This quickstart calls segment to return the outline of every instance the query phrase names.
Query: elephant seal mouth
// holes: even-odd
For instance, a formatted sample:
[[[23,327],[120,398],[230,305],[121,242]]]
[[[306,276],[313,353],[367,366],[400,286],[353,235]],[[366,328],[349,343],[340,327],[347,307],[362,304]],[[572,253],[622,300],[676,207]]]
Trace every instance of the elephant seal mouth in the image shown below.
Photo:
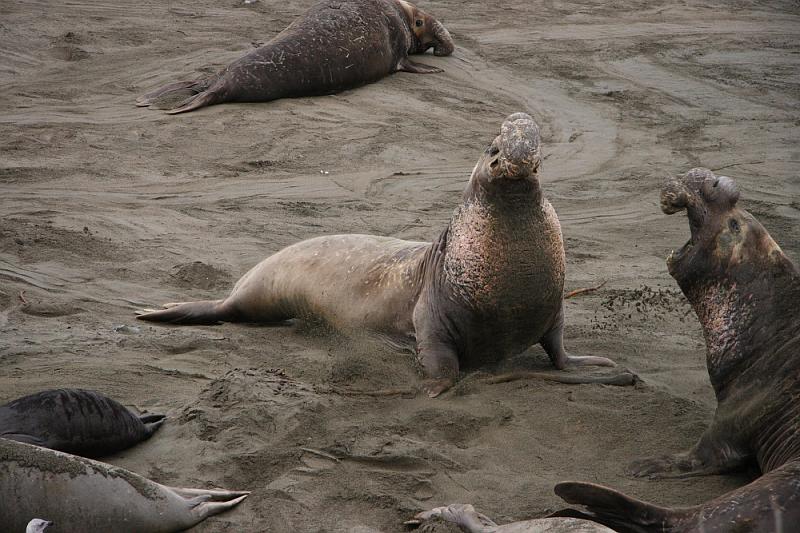
[[[487,172],[491,179],[523,179],[536,175],[541,161],[541,141],[539,129],[533,118],[524,113],[516,113],[509,116],[503,123],[501,127],[501,132],[494,140],[488,149]]]
[[[735,205],[739,197],[739,193],[735,183],[731,178],[724,176],[716,176],[711,170],[704,168],[695,168],[680,177],[668,179],[662,187],[660,201],[661,208],[664,213],[670,215],[686,210],[690,231],[690,238],[680,249],[671,251],[666,260],[670,274],[674,275],[677,268],[692,252],[699,244],[709,220],[730,209]]]

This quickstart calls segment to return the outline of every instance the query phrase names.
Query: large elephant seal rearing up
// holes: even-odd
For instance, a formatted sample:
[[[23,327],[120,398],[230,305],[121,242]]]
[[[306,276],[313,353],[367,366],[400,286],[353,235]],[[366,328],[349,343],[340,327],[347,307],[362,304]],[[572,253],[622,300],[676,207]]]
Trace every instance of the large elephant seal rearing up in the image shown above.
[[[426,391],[433,397],[451,386],[461,367],[489,363],[520,352],[540,342],[558,369],[570,364],[615,365],[608,358],[569,356],[563,346],[563,288],[565,272],[565,257],[560,225],[554,209],[543,196],[538,177],[541,159],[539,128],[530,116],[519,112],[506,118],[499,134],[482,155],[474,169],[460,206],[456,209],[448,227],[433,244],[366,235],[334,235],[302,241],[268,257],[241,278],[227,299],[166,305],[167,309],[139,315],[139,319],[184,324],[212,324],[222,321],[251,322],[277,322],[297,317],[318,317],[341,329],[369,329],[415,345],[426,377]]]
[[[137,105],[167,109],[170,114],[180,113],[223,102],[262,102],[281,98],[330,94],[376,81],[394,72],[430,73],[442,71],[438,68],[412,62],[408,55],[423,53],[432,47],[435,55],[446,56],[453,52],[454,44],[446,28],[439,21],[404,0],[323,0],[313,6],[272,40],[234,62],[217,74],[201,79],[170,84],[137,99]]]
[[[52,532],[170,533],[187,529],[211,516],[233,508],[247,497],[248,492],[219,490],[178,488],[164,486],[122,468],[33,445],[0,439],[0,532],[22,532],[33,517],[44,516],[53,522]]]
[[[672,509],[651,505],[598,485],[572,482],[556,485],[556,493],[570,503],[586,505],[594,519],[620,530],[718,533],[735,531],[789,533],[800,525],[800,273],[756,218],[736,205],[739,195],[733,180],[699,167],[666,184],[661,195],[662,210],[668,214],[687,210],[691,235],[690,241],[667,259],[668,270],[692,305],[703,329],[707,347],[707,368],[719,404],[712,423],[690,451],[660,458],[639,461],[632,466],[634,475],[681,477],[721,473],[738,469],[751,462],[757,463],[763,475],[752,483],[698,506]]]

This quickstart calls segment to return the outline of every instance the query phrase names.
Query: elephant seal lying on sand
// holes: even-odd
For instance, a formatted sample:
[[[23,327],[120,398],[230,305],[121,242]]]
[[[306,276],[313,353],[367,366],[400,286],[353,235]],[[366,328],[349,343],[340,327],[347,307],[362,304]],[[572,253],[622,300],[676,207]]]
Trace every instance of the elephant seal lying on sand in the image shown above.
[[[590,521],[572,518],[543,518],[498,525],[486,516],[476,511],[472,505],[466,504],[453,504],[446,507],[435,508],[418,514],[405,524],[411,526],[420,526],[431,520],[437,519],[458,525],[461,530],[466,533],[615,533],[611,529]]]
[[[707,368],[719,403],[712,424],[689,452],[634,463],[634,475],[694,476],[727,472],[756,461],[763,475],[752,483],[698,506],[673,509],[648,504],[599,485],[570,482],[557,485],[554,492],[570,503],[585,505],[594,520],[625,531],[714,532],[795,532],[800,522],[800,273],[756,218],[736,205],[739,195],[733,180],[699,167],[666,184],[661,193],[661,208],[667,215],[686,209],[691,233],[690,241],[667,259],[668,270],[692,305],[700,321],[707,345]]]
[[[281,98],[330,94],[376,81],[394,72],[431,73],[442,71],[438,68],[412,62],[408,55],[423,53],[433,46],[435,55],[444,56],[453,53],[454,45],[449,33],[441,23],[413,5],[402,0],[324,0],[314,5],[272,40],[229,65],[219,73],[202,79],[170,84],[137,99],[137,105],[168,109],[170,115],[224,102],[255,102],[275,100]]]
[[[517,112],[503,122],[500,133],[483,153],[473,171],[463,199],[447,227],[433,244],[364,235],[337,235],[305,240],[270,256],[245,274],[236,284],[230,295],[223,300],[167,304],[168,309],[140,314],[139,319],[178,324],[213,324],[221,321],[274,323],[297,317],[318,317],[341,329],[366,329],[395,338],[400,343],[415,343],[427,381],[426,390],[433,397],[452,386],[461,366],[489,363],[520,352],[539,342],[559,370],[570,364],[615,365],[607,358],[570,356],[563,347],[563,290],[565,271],[565,256],[559,221],[550,203],[544,198],[538,177],[541,160],[539,128],[529,115]]]
[[[248,492],[216,490],[171,488],[151,481],[127,470],[103,463],[40,447],[0,438],[0,532],[22,532],[33,517],[44,516],[53,521],[52,532],[170,533],[187,529],[209,517],[234,507],[248,496]]]
[[[77,389],[54,389],[29,395],[0,406],[0,437],[87,457],[99,457],[123,450],[151,437],[164,421],[164,415],[152,414],[140,416],[133,413],[116,401],[97,392]]]

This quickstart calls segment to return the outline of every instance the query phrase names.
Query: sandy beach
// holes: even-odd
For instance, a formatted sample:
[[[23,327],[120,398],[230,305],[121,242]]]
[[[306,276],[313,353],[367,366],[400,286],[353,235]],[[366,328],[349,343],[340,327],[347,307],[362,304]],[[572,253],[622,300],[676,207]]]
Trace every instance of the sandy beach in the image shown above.
[[[664,177],[701,165],[735,179],[741,191],[740,205],[755,215],[794,262],[800,261],[800,10],[797,1],[610,2],[429,0],[417,4],[446,24],[458,46],[453,57],[415,57],[446,72],[426,75],[398,73],[371,85],[332,96],[213,106],[179,116],[134,106],[135,97],[166,83],[215,71],[279,33],[313,2],[263,0],[102,2],[2,0],[0,15],[0,403],[47,388],[76,387],[98,390],[139,411],[164,412],[170,419],[151,440],[105,460],[168,485],[252,490],[245,503],[194,528],[198,532],[394,532],[419,510],[456,502],[469,503],[498,522],[541,517],[565,506],[551,488],[564,479],[600,482],[664,505],[694,505],[744,484],[749,474],[666,480],[631,479],[624,471],[632,459],[680,451],[694,444],[713,414],[715,402],[705,366],[705,344],[694,313],[665,269],[665,256],[689,237],[686,218],[661,214],[658,193]],[[506,116],[518,110],[532,114],[543,133],[542,184],[562,223],[567,257],[566,291],[608,282],[601,290],[567,300],[566,347],[576,354],[608,356],[642,378],[635,387],[561,384],[532,380],[490,385],[481,377],[519,369],[550,371],[550,362],[538,345],[498,366],[465,374],[456,388],[441,398],[349,395],[342,391],[418,387],[421,381],[412,356],[370,338],[350,338],[314,325],[167,327],[136,321],[134,310],[174,301],[223,298],[241,275],[266,256],[301,239],[335,233],[365,233],[431,241],[445,228],[478,157]]]

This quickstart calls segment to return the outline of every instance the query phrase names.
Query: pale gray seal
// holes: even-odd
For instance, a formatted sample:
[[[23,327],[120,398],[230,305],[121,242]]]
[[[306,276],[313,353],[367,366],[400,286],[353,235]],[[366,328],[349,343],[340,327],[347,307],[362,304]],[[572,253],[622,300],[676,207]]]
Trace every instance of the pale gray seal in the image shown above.
[[[472,505],[466,504],[453,504],[448,506],[435,508],[418,514],[405,524],[411,526],[419,526],[436,519],[458,525],[461,530],[466,533],[615,533],[611,529],[587,520],[572,518],[545,518],[522,521],[499,525],[486,516],[476,511]]]
[[[49,527],[53,525],[52,521],[43,520],[38,518],[35,518],[29,522],[26,528],[25,533],[42,533]]]
[[[0,438],[0,531],[22,531],[34,516],[46,516],[54,522],[52,532],[171,533],[189,528],[210,516],[233,508],[248,496],[249,492],[217,490],[174,488],[156,483],[127,470],[107,464],[57,451]]]

